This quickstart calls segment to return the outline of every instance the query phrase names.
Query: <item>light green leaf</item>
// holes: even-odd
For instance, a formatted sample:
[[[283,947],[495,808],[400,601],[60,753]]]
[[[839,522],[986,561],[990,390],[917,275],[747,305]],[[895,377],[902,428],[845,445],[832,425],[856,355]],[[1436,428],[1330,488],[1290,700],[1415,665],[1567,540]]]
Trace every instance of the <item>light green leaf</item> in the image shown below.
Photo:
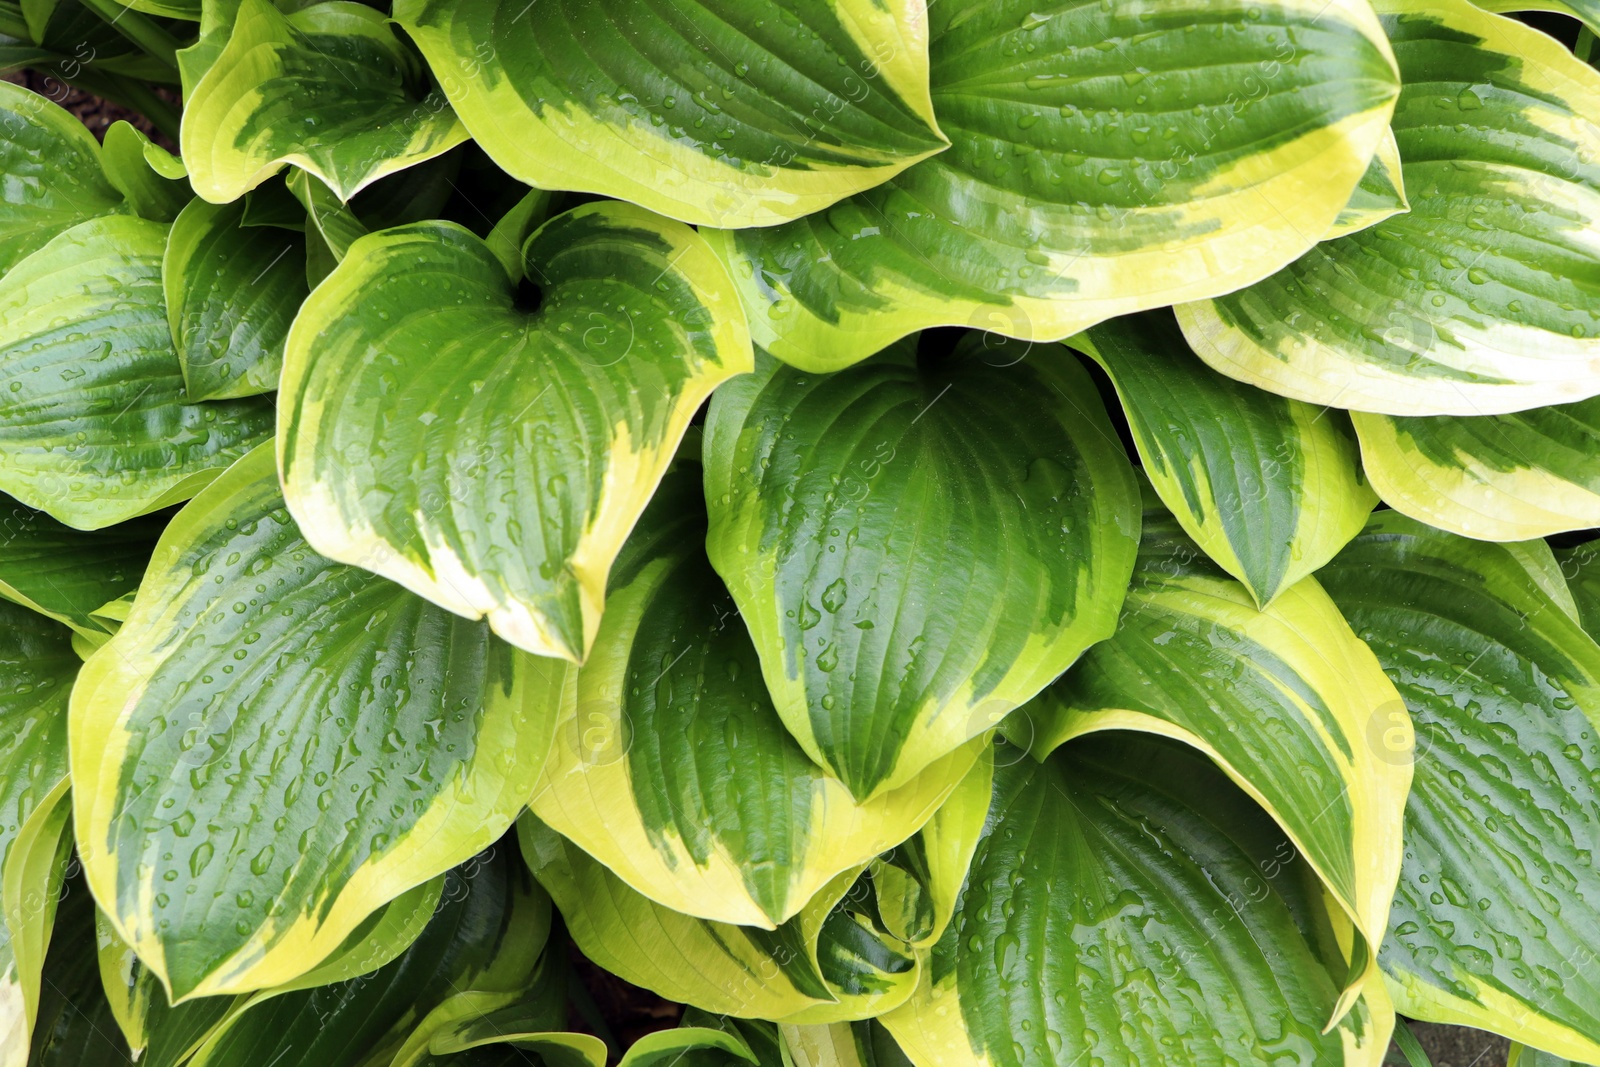
[[[755,343],[785,361],[815,372],[845,367],[921,328],[969,324],[1027,340],[1059,340],[1109,317],[1223,293],[1257,280],[1297,258],[1334,225],[1384,138],[1398,86],[1388,45],[1367,0],[1191,0],[1167,4],[1039,4],[1029,0],[943,0],[928,7],[933,106],[953,146],[881,185],[794,223],[768,229],[707,234],[742,290]]]
[[[563,999],[546,994],[529,1001],[487,1011],[489,1000],[483,994],[464,993],[451,998],[428,1016],[393,1059],[390,1067],[520,1067],[531,1062],[547,1067],[606,1067],[607,1045],[593,1035],[550,1030],[565,1018]]]
[[[55,911],[55,899],[67,860],[67,702],[78,667],[66,628],[15,605],[0,601],[0,772],[0,1067],[25,1067],[30,1035],[39,1006],[40,976]]]
[[[161,267],[168,226],[134,217],[113,216],[87,221],[63,232],[0,278],[0,375],[9,382],[0,392],[0,490],[74,528],[94,530],[188,499],[237,458],[270,435],[274,416],[271,404],[257,400],[188,404],[164,306]]]
[[[1378,0],[1405,83],[1393,119],[1411,211],[1339,240],[1320,244],[1285,270],[1257,284],[1211,301],[1179,306],[1178,317],[1195,350],[1218,370],[1271,391],[1311,402],[1398,415],[1493,415],[1600,394],[1600,213],[1600,75],[1547,35],[1459,0]]]
[[[487,617],[496,634],[525,650],[581,662],[598,629],[610,564],[660,479],[695,411],[718,384],[751,367],[742,313],[720,266],[693,230],[630,205],[606,201],[579,207],[544,224],[523,250],[541,290],[536,309],[519,301],[518,288],[485,242],[454,223],[417,223],[364,237],[305,303],[290,333],[285,360],[279,458],[290,509],[319,553],[372,570],[467,618]]]
[[[930,819],[978,758],[983,741],[974,741],[936,762],[905,785],[858,805],[843,785],[814,764],[784,727],[762,680],[759,658],[736,609],[704,554],[706,524],[700,464],[682,456],[662,484],[617,560],[607,610],[590,657],[565,685],[555,744],[529,806],[540,819],[604,864],[636,891],[675,911],[727,923],[773,928],[789,919],[832,880],[903,841]]]
[[[285,14],[266,0],[242,0],[223,49],[211,53],[217,38],[203,37],[190,51],[189,69],[204,70],[187,93],[181,136],[182,153],[196,194],[213,203],[231,202],[290,163],[322,179],[343,201],[383,176],[441,154],[468,137],[441,91],[430,84],[422,64],[378,10],[345,0],[313,4]]]
[[[678,1028],[647,1034],[633,1043],[624,1055],[618,1067],[672,1067],[681,1063],[685,1067],[709,1067],[714,1064],[720,1067],[741,1062],[764,1067],[775,1067],[763,1062],[740,1032],[731,1025],[726,1029],[687,1025],[687,1017]]]
[[[1486,10],[1503,13],[1537,11],[1565,14],[1582,21],[1592,31],[1600,33],[1600,3],[1595,0],[1519,0],[1475,0],[1476,5]]]
[[[198,22],[202,16],[202,0],[118,0],[128,8],[152,15]]]
[[[1594,460],[1600,453],[1600,396],[1581,401],[1508,414],[1474,417],[1396,417],[1358,412],[1351,414],[1361,441],[1363,464],[1373,485],[1389,506],[1438,528],[1483,540],[1512,541],[1600,525],[1600,472]]]
[[[273,226],[244,226],[245,201],[218,206],[196,198],[177,216],[168,239],[163,264],[163,280],[170,330],[182,366],[188,398],[195,400],[215,400],[255,395],[277,390],[285,340],[294,317],[309,290],[305,275],[305,235]]]
[[[992,791],[993,751],[986,745],[979,760],[932,817],[916,834],[874,861],[870,869],[880,918],[888,932],[918,948],[927,948],[941,937],[953,914],[957,898],[984,827]]]
[[[1211,559],[1245,584],[1258,604],[1265,604],[1331,559],[1361,529],[1377,498],[1362,476],[1355,443],[1344,416],[1245,386],[1212,370],[1193,355],[1168,310],[1104,322],[1067,342],[1093,357],[1110,375],[1121,399],[1145,471],[1162,500]]]
[[[1389,672],[1416,722],[1416,772],[1406,814],[1404,865],[1380,959],[1401,1013],[1413,1018],[1475,1026],[1590,1063],[1600,1060],[1600,974],[1593,965],[1600,938],[1600,877],[1590,855],[1600,821],[1600,760],[1594,738],[1600,727],[1600,649],[1547,588],[1555,564],[1542,542],[1498,546],[1441,532],[1393,512],[1384,512],[1317,577]]]
[[[130,210],[140,217],[160,222],[172,222],[193,196],[184,164],[125,120],[117,120],[105,131],[102,155],[102,163],[107,181],[123,195]]]
[[[286,187],[302,205],[313,228],[322,240],[335,263],[342,261],[354,241],[368,232],[367,228],[327,185],[304,171],[297,170],[287,176]]]
[[[907,946],[877,929],[854,905],[868,896],[853,870],[842,874],[816,895],[799,914],[775,930],[713,922],[672,911],[631,890],[613,873],[529,813],[517,822],[524,856],[552,898],[577,946],[591,961],[631,983],[710,1012],[741,1017],[819,1023],[872,1017],[904,1001],[917,982],[917,965]]]
[[[1410,210],[1404,188],[1402,163],[1394,134],[1391,130],[1386,132],[1366,171],[1346,205],[1337,217],[1332,227],[1324,236],[1324,240],[1332,240],[1369,227],[1385,219]]]
[[[471,995],[480,1012],[487,1013],[521,1000],[535,983],[550,924],[550,900],[532,880],[512,848],[497,847],[444,874],[422,913],[424,924],[405,941],[368,935],[388,959],[375,969],[369,967],[341,977],[328,973],[316,977],[329,984],[312,985],[311,974],[296,988],[261,991],[238,1006],[187,1062],[192,1067],[237,1067],[241,1065],[296,1064],[319,1067],[387,1067],[415,1027],[441,1004]]]
[[[1507,1067],[1582,1067],[1566,1058],[1538,1050],[1525,1045],[1513,1044],[1506,1060]]]
[[[998,753],[993,805],[953,922],[925,961],[923,983],[909,1002],[881,1019],[916,1067],[1004,1067],[1096,1061],[1107,1066],[1216,1063],[1379,1064],[1394,1020],[1381,983],[1370,983],[1360,1003],[1335,1029],[1322,1032],[1338,1001],[1346,963],[1330,946],[1330,917],[1290,842],[1265,814],[1197,752],[1169,742],[1124,734],[1079,740],[1041,764]]]
[[[522,250],[529,236],[550,217],[555,195],[545,190],[533,190],[520,199],[494,226],[484,241],[506,270],[508,276],[519,282],[528,275],[527,267],[522,258]]]
[[[72,700],[71,747],[78,846],[90,885],[120,934],[162,981],[175,1004],[193,997],[252,991],[283,984],[322,960],[381,904],[481,850],[504,831],[529,794],[550,742],[559,674],[552,664],[499,643],[484,626],[454,617],[375,575],[321,558],[305,543],[283,505],[269,446],[248,455],[176,517],[164,533],[126,624],[86,665]]]
[[[786,1063],[796,1067],[910,1067],[910,1062],[879,1020],[867,1020],[862,1022],[799,1026],[787,1024],[780,1027]]]
[[[1039,756],[1078,736],[1105,730],[1146,731],[1179,740],[1205,753],[1276,821],[1360,935],[1340,1012],[1370,978],[1376,979],[1372,953],[1384,934],[1401,862],[1401,827],[1411,772],[1412,738],[1401,697],[1313,577],[1300,580],[1266,609],[1258,609],[1244,587],[1216,570],[1163,512],[1146,512],[1140,557],[1116,635],[1090,649],[1079,664],[1026,709],[1007,731]]]
[[[1089,377],[1073,357],[1059,350],[1031,354],[1022,343],[986,349],[979,334],[966,333],[951,353],[920,358],[908,341],[849,371],[820,377],[766,359],[758,373],[718,390],[706,424],[706,494],[711,516],[708,550],[754,637],[766,682],[782,719],[809,755],[861,800],[898,787],[1029,699],[1113,628],[1137,546],[1137,487]]]
[[[7,178],[0,190],[0,275],[62,232],[88,219],[125,210],[120,192],[106,180],[102,169],[100,145],[77,118],[42,96],[10,83],[0,83],[0,170]]]
[[[102,985],[119,1028],[144,1067],[177,1067],[222,1029],[233,1027],[242,1013],[275,996],[351,980],[386,966],[415,942],[437,910],[446,879],[443,875],[410,889],[384,905],[363,921],[329,957],[291,982],[250,996],[200,997],[172,1007],[156,976],[139,961],[104,913],[97,911],[96,924]]]
[[[134,520],[94,532],[76,531],[35,510],[0,498],[0,596],[40,613],[92,637],[102,637],[113,630],[97,613],[110,601],[136,589],[163,523],[155,519]]]
[[[476,141],[509,173],[530,185],[616,196],[689,223],[717,226],[763,226],[795,219],[877,184],[946,147],[928,95],[927,15],[920,0],[704,0],[688,8],[626,0],[526,4],[521,0],[399,0],[395,19],[416,40]]]

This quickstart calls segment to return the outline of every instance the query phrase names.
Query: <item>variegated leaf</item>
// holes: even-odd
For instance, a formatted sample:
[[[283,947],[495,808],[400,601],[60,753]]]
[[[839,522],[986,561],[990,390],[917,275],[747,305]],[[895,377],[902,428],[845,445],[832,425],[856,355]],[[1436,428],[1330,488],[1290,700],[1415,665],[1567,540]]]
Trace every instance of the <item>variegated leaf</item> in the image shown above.
[[[1404,86],[1393,118],[1411,210],[1340,240],[1320,244],[1283,271],[1229,295],[1177,309],[1183,328],[1198,353],[1221,372],[1272,391],[1311,402],[1396,415],[1490,415],[1585,399],[1600,389],[1600,141],[1600,75],[1547,36],[1510,19],[1484,12],[1465,0],[1380,0],[1376,5],[1393,43]]]
[[[732,227],[769,225],[795,219],[878,184],[949,144],[936,126],[928,88],[927,17],[922,0],[707,0],[686,9],[631,0],[548,0],[528,7],[522,0],[399,0],[394,17],[418,43],[469,130],[501,167],[531,186],[605,193],[694,224]]]
[[[927,7],[933,107],[952,147],[877,187],[793,223],[766,229],[710,233],[749,307],[754,341],[784,361],[814,372],[846,367],[921,328],[971,324],[1024,339],[1058,340],[1109,317],[1224,293],[1258,280],[1300,256],[1334,226],[1385,137],[1398,85],[1388,44],[1367,0],[1237,0],[1041,5],[1030,0],[942,0]]]
[[[494,639],[485,625],[459,619],[377,576],[320,557],[306,544],[284,506],[269,446],[249,454],[178,515],[164,533],[126,623],[85,667],[73,694],[70,729],[74,808],[79,850],[89,883],[119,934],[160,979],[176,1005],[192,998],[280,986],[321,961],[381,904],[476,853],[503,833],[530,793],[552,736],[559,670]]]
[[[289,506],[313,546],[324,555],[376,571],[466,618],[487,617],[494,631],[519,648],[581,662],[598,630],[610,565],[665,470],[694,412],[716,385],[751,366],[742,314],[719,265],[693,230],[633,206],[610,202],[579,207],[548,222],[529,239],[523,254],[541,290],[537,308],[519,301],[517,285],[485,242],[454,223],[418,223],[363,237],[304,305],[290,333],[285,361],[279,456]]]

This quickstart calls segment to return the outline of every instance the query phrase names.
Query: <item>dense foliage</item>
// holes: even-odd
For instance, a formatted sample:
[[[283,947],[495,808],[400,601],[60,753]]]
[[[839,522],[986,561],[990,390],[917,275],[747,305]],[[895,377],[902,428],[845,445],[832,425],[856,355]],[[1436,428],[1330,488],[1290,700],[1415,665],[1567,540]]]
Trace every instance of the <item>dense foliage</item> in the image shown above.
[[[98,140],[45,95],[0,82],[0,1067],[128,1063],[222,1067],[673,1067],[1040,1067],[1378,1065],[1400,1016],[1480,1027],[1512,1038],[1522,1065],[1600,1060],[1600,541],[1600,385],[1600,4],[1391,0],[0,0],[0,60],[143,112],[157,139],[122,121]],[[568,971],[577,957],[687,1007],[681,1026],[621,1047],[569,1029],[587,1011]],[[1566,41],[1500,12],[1555,11]]]

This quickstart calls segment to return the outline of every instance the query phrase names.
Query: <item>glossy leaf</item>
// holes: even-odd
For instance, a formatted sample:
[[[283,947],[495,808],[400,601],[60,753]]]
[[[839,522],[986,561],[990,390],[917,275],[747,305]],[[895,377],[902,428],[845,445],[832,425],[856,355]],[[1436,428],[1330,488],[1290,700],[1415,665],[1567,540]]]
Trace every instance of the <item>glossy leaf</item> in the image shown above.
[[[910,1001],[881,1020],[916,1067],[1017,1067],[1095,1059],[1109,1067],[1163,1063],[1379,1064],[1387,1045],[1394,1018],[1380,983],[1370,983],[1362,1002],[1331,1032],[1322,1032],[1339,998],[1344,963],[1329,946],[1334,933],[1291,845],[1269,819],[1199,754],[1168,742],[1125,735],[1082,739],[1043,763],[999,757],[990,814],[953,922],[925,962],[925,980]]]
[[[1361,441],[1363,464],[1376,490],[1391,507],[1440,529],[1483,540],[1514,541],[1600,525],[1600,475],[1593,458],[1600,453],[1600,396],[1586,400],[1508,414],[1476,417],[1396,417],[1358,412],[1352,416]]]
[[[693,231],[629,204],[585,205],[552,220],[531,237],[523,252],[542,291],[536,310],[519,304],[516,286],[485,242],[453,223],[418,223],[362,238],[305,304],[290,333],[282,383],[285,404],[278,453],[290,508],[318,552],[378,572],[462,616],[487,618],[495,632],[522,649],[581,662],[598,628],[610,565],[671,459],[692,415],[716,385],[751,367],[747,334],[723,271]]]
[[[741,1021],[722,1016],[712,1016],[689,1007],[676,1028],[647,1034],[630,1045],[618,1067],[673,1067],[676,1063],[686,1067],[741,1067],[746,1063],[759,1067],[779,1067],[782,1058],[769,1054],[779,1052],[777,1028],[769,1023]],[[752,1042],[746,1035],[747,1030],[758,1031],[769,1040]]]
[[[417,1022],[449,999],[472,994],[481,1012],[517,1002],[534,983],[550,923],[550,901],[529,876],[513,849],[496,848],[445,874],[438,905],[414,940],[378,969],[333,982],[282,992],[270,990],[251,998],[186,1061],[193,1067],[233,1067],[248,1064],[301,1064],[322,1067],[386,1067]]]
[[[21,607],[0,601],[0,781],[0,1066],[21,1067],[26,1063],[31,1030],[39,1007],[40,975],[55,910],[54,900],[65,865],[67,762],[67,701],[78,666],[66,629]]]
[[[517,1067],[534,1062],[546,1067],[606,1067],[607,1045],[598,1038],[588,1034],[550,1030],[564,1020],[562,1000],[545,989],[560,990],[542,977],[533,999],[487,1011],[492,1001],[477,993],[460,993],[443,1003],[422,1022],[390,1062],[390,1067]]]
[[[1478,6],[1486,10],[1505,13],[1535,11],[1544,11],[1565,14],[1583,21],[1593,32],[1600,32],[1600,3],[1592,0],[1499,0],[1475,0]]]
[[[105,131],[102,153],[102,163],[107,181],[123,195],[131,212],[149,220],[171,223],[193,196],[184,164],[125,120],[117,120]]]
[[[61,233],[88,219],[125,210],[120,192],[107,181],[101,167],[101,147],[78,119],[46,98],[14,84],[0,82],[0,170],[8,178],[0,192],[0,275]]]
[[[1321,244],[1286,269],[1256,285],[1209,302],[1180,306],[1178,316],[1195,350],[1218,370],[1271,391],[1312,402],[1396,415],[1493,415],[1600,394],[1600,311],[1593,297],[1600,275],[1600,73],[1580,62],[1555,40],[1520,23],[1482,11],[1465,0],[1382,0],[1377,4],[1399,61],[1404,87],[1393,118],[1411,210],[1346,238]]]
[[[0,499],[0,596],[67,625],[79,633],[102,637],[113,629],[97,612],[108,602],[136,589],[163,523],[156,519],[141,519],[90,532],[74,530],[41,513],[17,503]]]
[[[168,324],[160,274],[168,226],[134,217],[112,216],[85,222],[63,232],[0,278],[0,436],[0,490],[72,527],[91,531],[186,500],[272,431],[272,406],[260,400],[188,403]]]
[[[800,913],[774,931],[707,921],[669,910],[628,888],[618,877],[529,814],[517,822],[523,852],[536,877],[552,897],[580,951],[593,962],[629,982],[711,1012],[741,1017],[820,1023],[872,1017],[904,1001],[917,982],[917,965],[906,945],[879,930],[853,904],[867,895],[857,886],[857,870],[844,873],[814,897]]]
[[[1165,513],[1146,511],[1140,557],[1116,635],[1090,649],[1079,664],[1023,711],[1027,718],[1008,729],[1040,756],[1076,737],[1104,730],[1142,730],[1182,741],[1205,753],[1272,816],[1361,936],[1341,1012],[1368,979],[1373,951],[1384,935],[1401,863],[1401,827],[1411,772],[1412,739],[1401,700],[1370,651],[1357,639],[1314,578],[1301,579],[1266,609],[1258,609],[1244,588],[1205,560]]]
[[[163,280],[171,333],[182,365],[187,396],[195,400],[213,400],[255,395],[277,390],[287,330],[309,290],[305,275],[305,236],[278,227],[244,227],[244,202],[219,206],[198,199],[191,201],[174,223],[163,260]]]
[[[1392,55],[1366,0],[1185,3],[1175,5],[1037,4],[1027,0],[945,0],[928,6],[932,99],[952,147],[872,190],[786,226],[710,234],[746,299],[755,342],[781,359],[814,372],[845,367],[922,328],[969,324],[1028,340],[1059,340],[1108,317],[1223,293],[1257,280],[1295,259],[1332,227],[1383,140],[1397,88]]]
[[[528,185],[616,196],[693,224],[734,227],[769,225],[801,217],[873,186],[946,147],[928,93],[927,18],[922,0],[709,0],[687,8],[628,0],[563,0],[526,7],[518,0],[399,0],[394,17],[418,43],[473,136],[501,167]]]
[[[985,824],[992,789],[993,751],[986,746],[978,764],[967,774],[931,819],[913,836],[875,860],[870,869],[880,921],[888,932],[918,948],[927,948],[941,937],[953,914],[960,891]]]
[[[312,4],[285,14],[266,0],[242,0],[221,52],[208,52],[218,39],[202,37],[189,61],[191,68],[204,70],[187,93],[180,145],[196,194],[213,203],[230,202],[290,164],[312,173],[345,200],[376,179],[445,152],[468,137],[441,91],[429,84],[423,64],[375,9],[344,0]]]
[[[680,456],[618,558],[614,585],[592,655],[565,685],[555,744],[529,806],[540,819],[604,864],[634,890],[675,911],[727,923],[773,928],[789,919],[830,882],[905,840],[930,819],[979,760],[981,740],[956,749],[901,787],[861,804],[810,759],[784,727],[763,682],[756,649],[704,551],[706,522],[699,463]],[[982,769],[969,775],[988,781]]]
[[[252,452],[176,517],[162,538],[126,623],[85,668],[72,700],[71,746],[78,845],[90,886],[120,934],[162,981],[174,1001],[280,986],[327,956],[378,906],[477,852],[503,832],[529,794],[550,741],[559,671],[495,640],[485,626],[457,618],[370,573],[321,558],[304,542],[283,505],[269,447]]]
[[[788,1062],[795,1067],[910,1067],[910,1061],[878,1019],[861,1022],[803,1026],[785,1025],[781,1027],[783,1047]]]
[[[96,926],[102,984],[113,1014],[129,1046],[145,1067],[173,1067],[184,1062],[221,1029],[233,1026],[243,1012],[272,997],[337,982],[346,982],[384,967],[409,948],[426,927],[439,905],[446,877],[442,875],[409,890],[384,905],[362,922],[332,954],[302,975],[281,986],[252,995],[200,997],[172,1007],[157,977],[140,962],[102,912],[97,912]]]
[[[1409,210],[1409,204],[1404,190],[1403,169],[1397,142],[1391,130],[1386,133],[1350,199],[1336,218],[1332,227],[1324,236],[1324,240],[1336,239],[1369,227],[1385,219]]]
[[[813,760],[843,781],[858,800],[896,788],[1027,701],[1114,626],[1137,544],[1137,491],[1129,464],[1084,370],[1064,351],[1028,353],[1023,344],[984,349],[981,336],[969,332],[946,357],[919,359],[908,342],[846,372],[822,377],[766,360],[757,374],[719,389],[706,422],[706,494],[711,517],[708,551],[753,635],[768,688],[784,722]]]
[[[1356,446],[1344,416],[1246,386],[1213,371],[1193,355],[1169,312],[1163,311],[1105,322],[1067,342],[1096,359],[1111,377],[1121,399],[1145,471],[1164,503],[1209,557],[1245,585],[1262,606],[1328,561],[1361,529],[1377,498],[1362,477]]]
[[[1513,1044],[1506,1060],[1507,1067],[1581,1067],[1566,1058],[1538,1050],[1525,1045]]]
[[[1590,854],[1600,818],[1600,646],[1580,629],[1550,551],[1539,541],[1506,546],[1466,540],[1391,512],[1375,515],[1368,529],[1318,576],[1394,680],[1416,723],[1417,757],[1405,828],[1406,854],[1381,958],[1401,1013],[1416,1019],[1473,1025],[1583,1061],[1600,1060],[1600,991],[1593,962],[1600,925],[1600,878]]]

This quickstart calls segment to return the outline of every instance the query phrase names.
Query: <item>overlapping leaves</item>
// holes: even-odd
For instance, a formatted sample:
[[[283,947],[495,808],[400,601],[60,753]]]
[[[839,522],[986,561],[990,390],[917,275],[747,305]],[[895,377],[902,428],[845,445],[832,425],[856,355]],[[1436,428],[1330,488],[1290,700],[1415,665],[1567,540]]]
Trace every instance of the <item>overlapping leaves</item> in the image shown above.
[[[47,100],[0,86],[0,682],[0,1063],[143,1063],[601,1067],[602,1042],[565,1031],[565,940],[610,972],[692,1006],[679,1029],[635,1043],[624,1067],[1029,1067],[1041,1063],[1378,1063],[1395,1012],[1497,1029],[1535,1057],[1600,1058],[1591,982],[1600,572],[1590,547],[1557,556],[1531,538],[1595,525],[1600,86],[1589,35],[1576,51],[1462,0],[978,3],[397,0],[392,11],[338,0],[0,0],[0,63],[63,64],[63,41],[94,43],[78,84],[141,101],[165,130],[171,110],[137,78],[184,86],[180,160],[125,122],[95,140]]]

